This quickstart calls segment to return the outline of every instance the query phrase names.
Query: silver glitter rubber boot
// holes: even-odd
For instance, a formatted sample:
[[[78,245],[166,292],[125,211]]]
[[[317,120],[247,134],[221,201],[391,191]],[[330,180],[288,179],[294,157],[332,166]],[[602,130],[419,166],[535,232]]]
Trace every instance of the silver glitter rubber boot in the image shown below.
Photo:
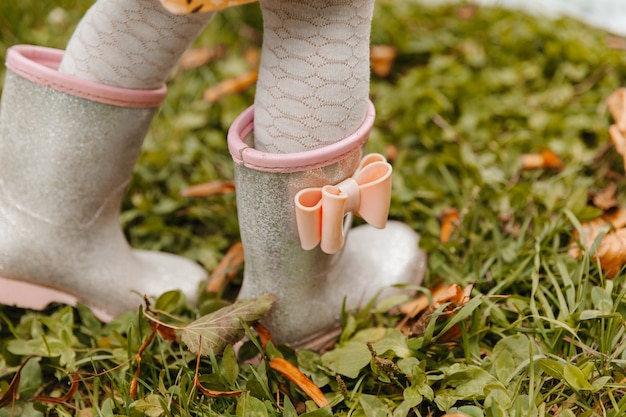
[[[165,86],[155,90],[135,90],[111,87],[79,79],[56,71],[64,52],[47,48],[22,45],[10,48],[7,55],[7,70],[0,110],[0,278],[0,303],[40,309],[49,301],[74,302],[78,300],[97,309],[104,318],[137,308],[143,302],[142,294],[157,295],[167,290],[180,289],[193,300],[200,281],[207,277],[204,269],[190,261],[170,254],[132,250],[125,239],[119,224],[120,203],[154,113],[166,94]]]
[[[228,136],[229,149],[234,161],[239,222],[245,257],[244,281],[238,298],[251,298],[266,293],[276,294],[278,300],[264,321],[276,341],[300,344],[338,328],[344,299],[348,309],[364,305],[381,292],[390,291],[394,284],[418,284],[422,281],[426,262],[425,254],[418,248],[419,236],[407,226],[398,222],[390,222],[384,227],[388,210],[390,185],[387,194],[387,211],[383,210],[382,231],[366,224],[352,229],[344,247],[341,249],[343,237],[349,227],[342,211],[329,222],[335,226],[334,230],[326,230],[325,219],[311,228],[312,232],[321,231],[339,238],[339,245],[325,244],[330,239],[322,235],[320,244],[302,241],[295,209],[295,198],[302,191],[316,193],[323,189],[332,194],[338,190],[349,191],[346,179],[356,177],[355,171],[361,170],[362,151],[374,119],[374,109],[370,102],[366,120],[354,134],[336,143],[317,150],[286,154],[263,153],[253,148],[253,109],[249,108],[233,123]],[[361,194],[361,209],[365,205],[364,198],[378,197],[365,189]],[[385,162],[377,162],[378,168],[391,167]],[[325,206],[321,213],[333,211]],[[358,209],[357,216],[368,210]],[[369,175],[359,175],[359,182]]]

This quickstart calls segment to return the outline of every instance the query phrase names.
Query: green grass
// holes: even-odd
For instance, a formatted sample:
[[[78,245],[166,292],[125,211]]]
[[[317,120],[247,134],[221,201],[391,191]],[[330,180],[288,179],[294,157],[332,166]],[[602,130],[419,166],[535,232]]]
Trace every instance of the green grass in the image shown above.
[[[242,360],[261,351],[254,337],[244,345],[237,360],[231,350],[201,360],[200,379],[205,387],[218,390],[246,389],[239,397],[206,398],[193,387],[195,357],[182,346],[157,337],[143,353],[136,399],[129,394],[136,363],[135,356],[151,330],[142,315],[129,313],[104,326],[85,309],[54,306],[42,313],[0,306],[0,397],[27,356],[37,354],[23,367],[16,406],[0,408],[0,415],[206,416],[215,415],[290,416],[307,411],[309,416],[437,416],[455,412],[473,416],[626,416],[625,274],[608,281],[591,257],[573,259],[566,253],[576,227],[600,213],[589,204],[589,196],[613,181],[623,204],[625,187],[621,158],[608,144],[609,117],[603,99],[626,82],[625,52],[607,48],[607,34],[568,19],[549,20],[497,9],[479,8],[472,19],[459,19],[457,6],[424,7],[411,2],[379,1],[371,41],[398,47],[399,55],[390,78],[372,78],[371,93],[378,115],[368,147],[384,153],[387,145],[397,146],[391,217],[405,221],[422,235],[421,245],[430,255],[425,286],[440,283],[475,284],[471,301],[453,317],[431,322],[424,334],[405,337],[394,329],[400,315],[386,301],[346,317],[341,342],[325,353],[283,346],[267,348],[267,356],[281,355],[295,363],[326,393],[333,411],[318,409],[305,395],[269,367],[265,356],[257,363]],[[224,135],[232,121],[253,99],[253,89],[211,105],[201,101],[203,88],[247,69],[242,51],[260,46],[237,33],[241,25],[260,31],[258,5],[221,12],[197,42],[202,45],[229,44],[227,57],[199,69],[172,76],[169,94],[151,129],[123,207],[122,224],[133,246],[184,254],[212,270],[228,248],[239,239],[234,196],[182,199],[178,191],[190,184],[233,177]],[[62,48],[90,1],[0,2],[0,56],[10,44],[26,42]],[[158,300],[157,307],[190,320],[222,303],[206,295],[198,310],[171,293]],[[550,149],[563,159],[564,170],[521,170],[521,154]],[[458,207],[462,219],[448,243],[439,242],[440,215],[448,207]],[[30,400],[35,394],[63,396],[74,371],[81,372],[77,393],[63,405]],[[441,340],[446,329],[461,322],[461,337],[451,342]],[[49,16],[53,7],[65,8],[67,21],[53,24]],[[232,301],[240,281],[236,280],[223,296]],[[370,340],[377,355],[373,359],[365,343]]]

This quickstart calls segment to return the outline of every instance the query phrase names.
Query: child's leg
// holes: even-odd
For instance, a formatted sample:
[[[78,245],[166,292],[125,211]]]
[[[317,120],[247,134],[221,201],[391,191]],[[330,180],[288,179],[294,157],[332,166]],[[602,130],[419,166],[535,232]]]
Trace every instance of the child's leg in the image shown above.
[[[83,18],[67,46],[60,71],[84,79],[112,86],[143,89],[158,88],[163,84],[183,53],[211,18],[212,13],[184,15],[175,15],[166,10],[158,0],[98,0]]]
[[[254,128],[255,146],[258,150],[275,153],[288,153],[314,149],[336,142],[354,132],[364,119],[369,91],[369,42],[374,0],[261,0],[264,22],[263,48],[255,104],[255,124]]]
[[[383,187],[361,191],[360,183],[351,178],[357,170],[362,157],[362,149],[374,119],[373,106],[368,102],[369,82],[369,38],[374,0],[261,0],[264,20],[264,42],[254,109],[245,111],[232,125],[229,134],[229,148],[234,159],[239,222],[245,257],[244,280],[238,297],[251,298],[270,292],[279,298],[263,321],[277,342],[299,343],[339,326],[341,308],[353,309],[397,284],[418,284],[423,275],[424,255],[418,249],[418,236],[408,226],[391,221],[383,232],[367,225],[353,229],[343,248],[343,236],[350,223],[343,214],[347,212],[365,213],[374,206],[385,224],[390,194],[390,166],[381,160],[372,168],[370,179]],[[339,243],[322,248],[315,242],[319,239]],[[254,125],[254,149],[249,148],[251,121]],[[300,238],[301,229],[312,234],[305,233],[305,246]],[[341,193],[327,189],[326,185],[337,186]]]

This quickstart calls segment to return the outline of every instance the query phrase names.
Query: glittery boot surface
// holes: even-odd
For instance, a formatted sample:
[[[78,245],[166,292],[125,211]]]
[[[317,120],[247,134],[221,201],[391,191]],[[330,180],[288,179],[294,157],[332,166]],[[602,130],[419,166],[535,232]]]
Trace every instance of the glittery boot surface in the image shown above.
[[[142,294],[156,295],[171,289],[180,289],[193,299],[199,281],[206,277],[205,271],[193,262],[172,255],[132,250],[124,238],[119,222],[120,203],[154,112],[154,108],[125,108],[84,99],[27,80],[7,70],[0,111],[0,277],[52,288],[71,294],[79,300],[112,315],[137,308],[142,302]],[[7,281],[0,281],[0,302],[28,306],[32,294],[11,293]]]

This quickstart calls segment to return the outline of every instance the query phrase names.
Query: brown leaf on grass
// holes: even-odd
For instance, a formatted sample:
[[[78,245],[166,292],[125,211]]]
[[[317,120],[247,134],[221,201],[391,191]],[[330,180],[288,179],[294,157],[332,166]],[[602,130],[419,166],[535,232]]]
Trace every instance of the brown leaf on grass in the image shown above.
[[[237,242],[229,249],[220,262],[210,275],[205,291],[211,293],[220,293],[226,286],[237,274],[244,262],[244,250],[241,242]]]
[[[616,90],[610,95],[608,97],[606,101],[608,110],[612,117],[617,127],[622,134],[626,134],[626,88],[622,87]]]
[[[459,218],[459,212],[457,208],[447,208],[443,210],[442,214],[440,230],[440,242],[445,243],[449,242],[451,236],[458,224]]]
[[[626,39],[614,36],[608,36],[606,41],[607,45],[610,49],[626,51]]]
[[[231,180],[214,180],[208,182],[189,186],[183,189],[180,193],[182,197],[208,197],[218,195],[231,194],[235,192],[235,183]]]
[[[260,50],[257,48],[253,47],[249,47],[245,49],[244,54],[244,58],[247,63],[254,67],[258,67],[258,66],[260,62]]]
[[[606,235],[602,240],[598,249],[595,255],[598,259],[602,268],[605,272],[608,278],[614,278],[626,263],[626,229],[620,229]]]
[[[295,366],[288,361],[279,357],[274,357],[269,363],[271,368],[285,376],[289,380],[295,384],[321,408],[324,407],[330,407],[330,404],[320,389]]]
[[[184,52],[179,63],[179,68],[184,71],[200,67],[215,59],[223,57],[227,48],[222,45],[212,47],[202,47],[190,49]]]
[[[176,334],[175,329],[157,321],[151,320],[151,317],[146,315],[148,319],[149,324],[152,331],[156,331],[160,336],[166,340],[174,342],[176,339]]]
[[[78,390],[80,379],[79,375],[74,372],[70,386],[66,394],[60,397],[54,397],[48,396],[38,395],[32,398],[31,401],[41,402],[51,404],[64,404],[69,402],[74,396]]]
[[[563,165],[562,161],[559,156],[550,150],[545,149],[538,153],[529,153],[521,155],[522,167],[526,170],[543,169],[547,168],[552,169],[563,170]]]
[[[229,79],[227,79],[205,90],[203,96],[204,100],[210,103],[215,103],[222,97],[226,95],[239,93],[256,83],[258,76],[258,70],[251,70],[251,71]]]
[[[272,338],[272,336],[269,330],[259,322],[255,322],[252,326],[256,333],[259,338],[260,343],[262,348],[265,349],[265,348],[267,344]]]
[[[178,329],[181,335],[181,339],[191,352],[196,353],[200,351],[202,355],[209,355],[211,351],[216,355],[220,354],[228,344],[233,344],[240,340],[245,333],[245,323],[253,323],[265,316],[276,300],[276,296],[269,294],[265,294],[253,299],[239,299],[229,306],[225,307],[201,317],[185,326]]]
[[[605,211],[616,208],[619,204],[616,197],[617,185],[613,182],[609,182],[606,187],[598,191],[593,195],[592,200],[594,206]]]
[[[158,323],[156,327],[151,325],[152,329],[151,333],[149,335],[139,348],[135,356],[135,360],[137,364],[137,367],[133,376],[129,390],[129,394],[130,398],[136,398],[137,394],[138,384],[139,378],[141,371],[141,367],[142,355],[145,350],[150,344],[153,340],[159,326]]]
[[[0,398],[0,408],[6,407],[14,402],[17,398],[19,393],[18,392],[19,385],[21,378],[21,373],[23,369],[28,362],[36,356],[32,355],[24,360],[20,365],[9,385],[6,391]]]
[[[211,397],[230,397],[237,396],[244,392],[244,390],[220,391],[214,390],[204,387],[201,383],[199,379],[200,351],[198,350],[197,357],[194,378],[194,386],[204,395]]]
[[[448,302],[449,304],[443,312],[443,316],[449,316],[453,314],[470,300],[470,295],[473,288],[473,284],[463,288],[456,284],[440,284],[431,290],[431,295],[430,299],[426,294],[421,294],[415,299],[408,302],[401,306],[400,310],[405,316],[399,323],[397,327],[405,334],[416,335],[422,335],[430,322],[435,311]],[[444,336],[452,336],[453,328]]]
[[[386,144],[385,147],[385,151],[386,159],[391,163],[395,161],[397,159],[398,155],[398,149],[395,145],[391,144]]]
[[[386,45],[372,45],[370,48],[370,58],[372,71],[378,76],[383,78],[388,76],[397,56],[397,50],[394,46]]]
[[[580,243],[580,246],[575,240],[570,246],[568,253],[575,258],[581,257],[581,252],[588,250],[601,233],[606,233],[600,242],[593,259],[599,262],[602,269],[609,279],[615,277],[626,263],[626,217],[626,208],[619,208],[619,209],[606,214],[589,222],[582,224],[583,237],[576,233],[575,236]]]
[[[610,138],[615,148],[616,152],[622,156],[623,166],[626,167],[626,138],[623,132],[619,128],[616,124],[610,126],[608,130]]]
[[[465,5],[458,7],[456,13],[458,18],[462,20],[471,20],[475,15],[477,10],[477,6],[474,4],[468,4],[470,5]]]

